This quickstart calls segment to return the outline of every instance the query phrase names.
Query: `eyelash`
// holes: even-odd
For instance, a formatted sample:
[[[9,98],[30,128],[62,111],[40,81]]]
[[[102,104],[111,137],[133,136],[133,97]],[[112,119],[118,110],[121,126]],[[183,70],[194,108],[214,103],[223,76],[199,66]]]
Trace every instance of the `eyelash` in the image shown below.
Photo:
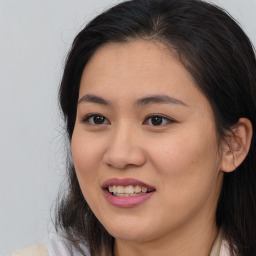
[[[103,115],[99,114],[95,114],[97,113],[93,114],[89,114],[85,116],[82,120],[83,123],[88,123],[90,125],[96,125],[94,126],[102,125],[106,124],[105,122],[107,120]],[[100,124],[98,124],[90,122],[90,118],[91,119],[96,117],[99,117],[104,119],[104,122],[105,123]],[[108,122],[107,124],[111,124],[110,123],[109,120]]]
[[[175,122],[174,120],[163,115],[159,114],[153,114],[148,116],[147,116],[144,122],[142,123],[144,124],[149,120],[151,119],[151,124],[149,125],[157,127],[159,126],[160,127],[165,126],[167,125]],[[152,118],[159,118],[166,123],[163,124],[162,123],[159,125],[153,125],[152,122]]]
[[[165,126],[174,122],[175,122],[174,120],[163,115],[159,114],[153,114],[148,116],[147,116],[145,120],[142,124],[144,125],[150,120],[151,120],[151,124],[149,124],[150,126],[159,127]],[[111,124],[110,123],[103,115],[94,113],[96,114],[89,114],[85,116],[82,120],[83,123],[86,123],[90,125],[99,126],[107,124]],[[90,119],[96,118],[97,117],[103,118],[104,122],[100,124],[95,123],[95,120],[90,121]],[[152,118],[159,118],[161,122],[159,125],[153,125],[152,120]],[[164,122],[164,124],[161,123]],[[156,119],[155,121],[157,121]]]

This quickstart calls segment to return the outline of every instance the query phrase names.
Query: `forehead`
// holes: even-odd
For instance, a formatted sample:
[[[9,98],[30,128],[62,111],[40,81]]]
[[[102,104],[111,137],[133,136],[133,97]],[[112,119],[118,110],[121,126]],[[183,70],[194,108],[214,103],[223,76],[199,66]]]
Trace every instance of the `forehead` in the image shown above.
[[[95,62],[111,59],[114,62],[108,63],[112,66],[118,64],[115,68],[117,69],[122,67],[124,65],[128,68],[132,69],[145,68],[150,68],[154,67],[156,68],[160,65],[165,61],[170,59],[174,59],[174,54],[164,45],[158,42],[154,41],[137,40],[134,40],[123,43],[107,43],[102,46],[97,50],[89,61],[87,65],[91,65]]]
[[[87,93],[96,94],[115,100],[119,98],[123,99],[131,96],[131,98],[140,98],[145,96],[145,94],[167,94],[168,96],[178,98],[189,105],[198,101],[208,102],[205,96],[201,93],[190,74],[179,61],[172,51],[162,44],[150,41],[136,40],[126,43],[109,43],[104,45],[97,50],[88,62],[83,71],[80,87],[79,98]]]

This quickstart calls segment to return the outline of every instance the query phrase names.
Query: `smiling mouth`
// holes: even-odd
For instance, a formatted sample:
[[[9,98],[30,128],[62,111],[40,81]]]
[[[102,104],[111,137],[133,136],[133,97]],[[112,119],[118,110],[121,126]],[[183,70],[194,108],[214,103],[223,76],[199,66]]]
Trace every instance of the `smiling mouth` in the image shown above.
[[[137,185],[133,186],[135,185],[122,186],[118,185],[112,185],[107,187],[107,191],[113,195],[113,196],[122,197],[131,197],[138,196],[153,192],[156,190],[151,190],[146,187]]]
[[[121,178],[110,178],[103,183],[101,187],[104,193],[106,200],[112,205],[119,208],[131,208],[136,207],[140,205],[149,200],[156,192],[156,188],[139,180],[131,178],[119,179]]]

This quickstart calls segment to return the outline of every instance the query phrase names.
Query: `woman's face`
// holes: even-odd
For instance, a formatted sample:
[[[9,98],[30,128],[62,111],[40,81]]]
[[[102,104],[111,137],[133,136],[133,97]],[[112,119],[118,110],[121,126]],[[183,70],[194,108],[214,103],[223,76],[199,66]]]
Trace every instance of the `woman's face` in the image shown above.
[[[176,235],[184,232],[193,234],[194,230],[204,225],[215,224],[215,214],[217,202],[222,181],[222,174],[220,170],[221,160],[221,153],[219,149],[212,109],[206,97],[200,92],[191,76],[188,72],[171,53],[160,44],[138,40],[123,44],[113,43],[106,44],[96,51],[86,66],[83,72],[80,87],[76,121],[72,139],[72,155],[78,179],[83,195],[96,216],[109,233],[117,239],[133,241],[149,241],[163,237]]]

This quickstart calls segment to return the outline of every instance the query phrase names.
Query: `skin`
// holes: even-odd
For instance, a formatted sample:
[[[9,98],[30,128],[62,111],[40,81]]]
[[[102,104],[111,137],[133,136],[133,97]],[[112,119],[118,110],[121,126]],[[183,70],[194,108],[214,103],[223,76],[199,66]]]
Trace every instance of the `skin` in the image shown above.
[[[87,64],[83,72],[80,87],[77,114],[71,145],[73,159],[79,183],[83,194],[95,215],[111,235],[115,237],[115,256],[142,255],[180,256],[191,255],[204,256],[209,255],[218,232],[215,221],[215,212],[223,177],[221,169],[224,151],[218,142],[212,109],[208,100],[200,91],[189,73],[171,52],[159,43],[139,40],[123,44],[111,43],[103,45],[92,57]],[[110,178],[134,178],[155,187],[156,191],[150,199],[135,207],[127,208],[121,208],[111,205],[106,199],[101,187],[103,182]],[[168,96],[179,100],[171,103],[161,102],[149,102],[145,104],[136,104],[137,100],[154,95]],[[81,100],[82,97],[89,94],[99,97],[107,101],[108,105],[88,100]],[[165,117],[160,125],[155,125],[149,116],[153,114]],[[94,118],[84,118],[94,113],[105,118],[101,124],[94,124]]]

